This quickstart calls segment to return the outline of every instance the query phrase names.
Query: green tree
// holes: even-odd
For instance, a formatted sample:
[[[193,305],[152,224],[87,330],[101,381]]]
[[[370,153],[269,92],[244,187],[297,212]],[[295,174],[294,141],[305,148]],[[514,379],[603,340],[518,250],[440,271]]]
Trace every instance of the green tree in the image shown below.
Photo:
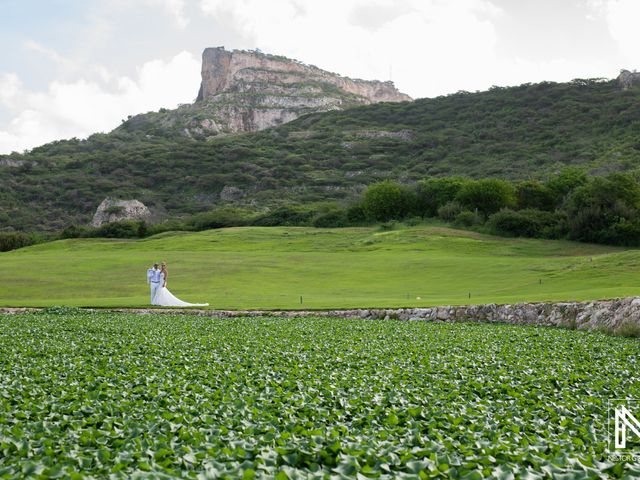
[[[463,177],[445,177],[443,178],[431,178],[422,180],[417,183],[416,190],[416,208],[419,215],[430,217],[435,217],[438,213],[438,209],[454,199],[460,190],[469,180]]]
[[[409,210],[410,206],[410,197],[406,189],[402,186],[395,182],[389,181],[383,181],[371,185],[365,190],[363,201],[363,207],[367,216],[372,219],[380,221],[387,221],[393,219],[399,219],[405,217]]]
[[[587,183],[588,179],[586,173],[581,169],[574,167],[567,167],[558,174],[552,177],[546,184],[547,187],[554,197],[555,206],[561,205],[568,195],[575,189]]]
[[[537,181],[530,180],[519,183],[516,187],[517,205],[519,209],[535,209],[548,211],[553,210],[555,197],[552,191],[545,185]]]
[[[456,199],[464,206],[471,210],[477,209],[485,215],[489,215],[503,208],[511,207],[516,204],[516,194],[514,186],[509,182],[499,179],[482,179],[475,181],[471,181],[463,185],[457,195]]]
[[[629,245],[640,245],[640,237],[636,236],[640,229],[638,225],[638,215],[640,207],[640,186],[632,175],[616,173],[605,177],[595,177],[583,185],[575,189],[566,200],[566,211],[568,219],[569,236],[573,239],[590,242]]]

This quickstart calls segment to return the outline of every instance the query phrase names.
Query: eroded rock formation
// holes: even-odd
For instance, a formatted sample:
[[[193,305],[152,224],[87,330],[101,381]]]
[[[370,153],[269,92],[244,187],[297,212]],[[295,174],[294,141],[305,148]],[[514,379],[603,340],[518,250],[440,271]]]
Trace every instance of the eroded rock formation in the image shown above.
[[[217,95],[226,92],[256,92],[275,95],[289,95],[295,97],[305,97],[323,92],[323,84],[336,87],[341,93],[355,95],[363,103],[373,103],[385,101],[394,102],[412,100],[409,96],[398,91],[391,82],[355,80],[325,71],[287,58],[246,51],[227,51],[222,47],[205,49],[202,58],[202,81],[197,101],[203,101],[215,99]],[[300,85],[304,86],[301,92]]]
[[[122,128],[153,131],[159,127],[164,130],[171,130],[189,137],[206,137],[221,134],[260,130],[289,122],[305,114],[346,108],[380,102],[399,102],[412,100],[409,96],[398,91],[392,82],[370,81],[352,79],[286,58],[253,51],[227,51],[222,47],[205,49],[203,53],[201,86],[196,102],[191,105],[184,105],[175,110],[166,110],[133,117]]]
[[[635,85],[640,85],[640,72],[630,71],[622,69],[617,79],[617,80],[621,88],[624,90],[628,89]]]
[[[106,223],[127,220],[149,220],[151,216],[150,210],[141,202],[137,200],[117,200],[105,198],[98,207],[94,215],[91,226],[98,227]]]

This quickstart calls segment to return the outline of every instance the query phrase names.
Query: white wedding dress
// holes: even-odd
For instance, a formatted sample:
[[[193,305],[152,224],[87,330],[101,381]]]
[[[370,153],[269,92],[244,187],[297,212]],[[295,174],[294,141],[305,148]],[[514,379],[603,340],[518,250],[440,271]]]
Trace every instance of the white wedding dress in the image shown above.
[[[185,302],[179,299],[172,294],[165,286],[159,289],[154,298],[154,304],[159,306],[182,307],[204,306],[208,306],[208,303],[191,303]],[[164,275],[162,281],[164,284]]]

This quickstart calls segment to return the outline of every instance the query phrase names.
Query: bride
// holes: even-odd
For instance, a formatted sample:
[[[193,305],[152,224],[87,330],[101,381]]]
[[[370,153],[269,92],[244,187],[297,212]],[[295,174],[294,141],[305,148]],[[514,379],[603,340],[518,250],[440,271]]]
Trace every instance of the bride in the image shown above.
[[[168,271],[166,267],[166,263],[163,261],[161,265],[162,287],[157,293],[154,299],[154,303],[159,306],[185,307],[198,306],[208,306],[208,303],[199,304],[184,302],[176,297],[167,289]]]

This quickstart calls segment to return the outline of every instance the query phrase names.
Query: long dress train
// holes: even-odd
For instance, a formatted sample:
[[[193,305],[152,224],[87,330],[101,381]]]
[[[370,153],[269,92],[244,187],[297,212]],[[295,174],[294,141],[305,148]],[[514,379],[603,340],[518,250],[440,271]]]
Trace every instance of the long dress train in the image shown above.
[[[166,287],[161,287],[163,288],[159,289],[154,299],[154,304],[160,306],[182,307],[201,306],[208,306],[208,303],[191,303],[185,302],[179,299],[172,294]]]

